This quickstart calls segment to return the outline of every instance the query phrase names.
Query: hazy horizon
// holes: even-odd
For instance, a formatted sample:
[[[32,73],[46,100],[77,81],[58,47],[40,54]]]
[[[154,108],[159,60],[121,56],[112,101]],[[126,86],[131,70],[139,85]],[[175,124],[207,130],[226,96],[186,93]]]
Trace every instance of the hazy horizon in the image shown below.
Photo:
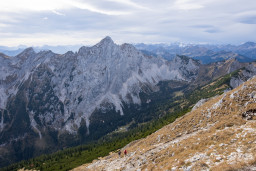
[[[150,45],[173,45],[177,44],[190,45],[232,45],[237,46],[241,45],[245,43],[251,42],[256,43],[256,41],[248,41],[237,43],[217,43],[199,42],[180,42],[177,41],[173,42],[141,42],[131,43],[129,44],[137,45],[141,44]],[[12,46],[0,45],[0,48],[3,47],[5,48],[16,49],[20,48],[21,49],[32,47],[35,48],[52,47],[72,47],[93,46],[101,41],[104,37],[103,38],[96,42],[97,43],[89,44],[63,44],[50,45],[46,44],[40,45],[31,46],[23,44],[20,44],[16,46]],[[116,42],[113,38],[114,43],[120,45],[128,42],[124,42],[120,43]]]

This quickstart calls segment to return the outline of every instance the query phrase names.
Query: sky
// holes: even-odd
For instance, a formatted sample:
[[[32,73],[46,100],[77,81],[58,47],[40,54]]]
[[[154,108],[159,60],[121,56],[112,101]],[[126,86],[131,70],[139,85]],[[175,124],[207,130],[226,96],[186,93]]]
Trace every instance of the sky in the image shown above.
[[[5,0],[0,0],[0,46],[16,46],[20,45],[33,46],[52,45],[50,46],[63,45],[92,45],[96,43],[106,36],[110,36],[117,44],[126,43],[167,43],[180,42],[189,43],[240,44],[244,42],[251,41],[256,42],[256,0]]]

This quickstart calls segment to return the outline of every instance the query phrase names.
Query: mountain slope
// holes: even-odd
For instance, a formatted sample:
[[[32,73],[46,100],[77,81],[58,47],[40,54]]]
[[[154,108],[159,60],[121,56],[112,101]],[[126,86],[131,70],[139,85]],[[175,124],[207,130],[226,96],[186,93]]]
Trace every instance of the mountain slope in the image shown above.
[[[84,165],[73,170],[135,170],[139,169],[146,170],[192,170],[223,170],[238,169],[255,163],[256,158],[255,153],[256,147],[255,143],[256,127],[255,115],[256,103],[256,76],[245,83],[233,90],[211,99],[189,113],[144,139],[139,140],[131,143],[122,149],[122,151],[127,150],[128,154],[119,158],[117,153],[112,153],[108,156],[95,161],[91,164]]]
[[[176,60],[170,63],[160,58],[145,57],[131,45],[125,44],[118,46],[108,36],[98,44],[90,48],[86,47],[82,47],[78,53],[74,54],[70,52],[63,55],[58,55],[49,51],[36,53],[31,48],[27,49],[16,57],[18,59],[9,59],[10,67],[5,70],[14,70],[13,73],[9,73],[9,75],[1,74],[3,82],[7,81],[7,76],[18,77],[11,83],[17,86],[24,87],[25,91],[32,89],[28,96],[29,101],[37,93],[33,88],[36,86],[49,86],[52,90],[48,93],[53,95],[64,107],[63,111],[56,112],[64,116],[64,129],[70,132],[76,131],[79,126],[82,118],[86,121],[87,128],[89,125],[89,118],[93,111],[103,103],[109,103],[114,105],[116,111],[123,115],[122,107],[123,103],[131,103],[140,104],[139,93],[142,86],[147,86],[152,89],[160,80],[182,80],[189,81],[193,77],[186,75],[187,71],[195,75],[198,68],[197,64],[191,60],[187,65],[189,67],[185,67],[181,60]],[[2,92],[6,96],[15,98],[16,94],[22,90],[17,87],[13,93],[7,93],[11,88],[10,84],[1,84],[1,88],[8,88]],[[2,98],[0,107],[4,110],[9,102],[7,98]],[[69,121],[72,112],[75,120]],[[60,124],[56,117],[54,120],[58,126]],[[47,81],[38,85],[38,80]],[[28,113],[34,111],[37,109],[28,109]],[[40,122],[36,124],[42,124],[43,120],[39,118]],[[182,70],[178,67],[183,66]],[[47,115],[43,117],[52,117]]]
[[[142,97],[142,99],[151,99],[150,105],[136,112],[140,119],[144,118],[142,121],[136,120],[136,118],[130,123],[124,126],[118,128],[118,129],[94,142],[88,144],[66,149],[50,155],[44,155],[27,161],[23,161],[7,167],[3,170],[16,170],[24,167],[28,169],[51,170],[69,170],[78,166],[86,162],[90,162],[100,156],[105,156],[110,152],[121,148],[133,140],[136,140],[147,136],[166,125],[173,122],[176,118],[184,115],[194,105],[196,101],[200,101],[193,107],[195,108],[199,106],[209,98],[224,92],[231,88],[230,86],[231,80],[235,79],[240,80],[238,83],[246,80],[251,77],[254,72],[252,72],[244,68],[238,70],[219,78],[208,84],[197,88],[193,88],[195,83],[190,83],[188,87],[185,82],[173,81],[165,81],[159,84],[159,91],[147,97],[148,98]],[[145,116],[154,116],[154,120],[144,120]],[[226,66],[230,66],[230,64]]]
[[[208,64],[210,63],[222,61],[230,59],[236,59],[241,62],[250,62],[254,61],[254,59],[243,56],[233,52],[219,51],[221,52],[215,52],[211,54],[206,53],[201,55],[202,56],[195,56],[192,58],[202,61],[203,64]]]
[[[20,160],[32,158],[41,154],[50,153],[68,147],[93,142],[110,133],[118,130],[124,126],[126,131],[144,123],[164,117],[169,111],[191,106],[194,102],[184,99],[190,92],[238,69],[244,68],[233,81],[234,86],[246,80],[256,73],[254,63],[241,63],[236,60],[232,60],[206,65],[202,65],[197,61],[185,56],[176,56],[170,62],[158,57],[147,56],[128,44],[116,45],[110,37],[107,37],[93,47],[81,47],[77,53],[69,52],[62,55],[56,54],[50,51],[43,51],[36,53],[31,47],[14,57],[10,57],[0,54],[0,92],[0,167]],[[230,87],[228,83],[224,86],[210,94],[218,93]],[[225,81],[229,83],[230,77]],[[199,100],[197,96],[194,100]]]
[[[36,53],[32,48],[28,48],[15,57],[11,57],[1,54],[0,87],[1,94],[0,99],[0,143],[1,161],[0,166],[5,165],[9,163],[8,158],[12,157],[11,161],[16,161],[22,159],[26,159],[47,152],[52,152],[64,147],[77,145],[92,140],[97,139],[106,134],[115,130],[120,126],[131,122],[133,118],[140,118],[135,111],[140,110],[142,101],[141,97],[141,93],[148,94],[154,93],[159,89],[157,85],[160,81],[171,80],[190,82],[196,77],[200,63],[190,58],[185,59],[178,57],[169,62],[161,58],[156,58],[144,55],[130,44],[116,45],[110,37],[107,37],[93,47],[81,47],[77,53],[69,52],[62,55],[56,54],[50,51],[43,51]]]

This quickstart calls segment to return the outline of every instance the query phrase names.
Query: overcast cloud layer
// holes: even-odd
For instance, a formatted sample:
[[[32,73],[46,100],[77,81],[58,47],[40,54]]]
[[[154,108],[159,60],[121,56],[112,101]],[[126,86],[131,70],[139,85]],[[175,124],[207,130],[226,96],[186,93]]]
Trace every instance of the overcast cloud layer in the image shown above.
[[[105,36],[110,36],[118,43],[138,43],[142,42],[147,43],[162,43],[181,42],[208,43],[227,43],[238,44],[247,41],[252,41],[256,42],[256,0],[6,0],[8,1],[0,0],[0,45],[7,46],[16,46],[21,44],[29,46],[52,45],[72,45],[76,44],[91,45],[97,42]]]

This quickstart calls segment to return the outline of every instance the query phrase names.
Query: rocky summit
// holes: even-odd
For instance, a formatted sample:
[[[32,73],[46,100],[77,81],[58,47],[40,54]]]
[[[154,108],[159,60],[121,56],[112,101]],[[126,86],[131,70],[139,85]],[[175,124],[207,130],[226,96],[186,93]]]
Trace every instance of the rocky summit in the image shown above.
[[[63,55],[54,54],[50,51],[43,51],[36,54],[32,48],[29,48],[17,56],[12,58],[1,57],[1,91],[0,108],[3,110],[8,109],[13,101],[22,93],[26,106],[25,111],[29,118],[31,126],[38,131],[36,131],[40,136],[41,129],[47,125],[57,130],[61,129],[71,133],[75,133],[79,127],[82,120],[86,121],[87,129],[90,123],[89,119],[91,115],[96,108],[100,108],[102,104],[109,103],[113,105],[116,111],[123,115],[122,107],[123,103],[133,103],[140,104],[139,92],[144,84],[153,88],[160,80],[185,80],[189,81],[193,77],[188,77],[187,73],[195,73],[198,68],[198,64],[192,59],[184,66],[181,59],[177,59],[172,62],[168,62],[160,58],[154,58],[145,56],[131,45],[125,44],[120,46],[115,44],[110,37],[107,37],[93,47],[81,47],[77,53],[69,52]],[[5,131],[9,126],[8,120],[3,119],[1,122],[1,131]],[[33,105],[40,102],[40,110]],[[180,69],[182,65],[184,70]],[[43,108],[45,112],[41,112]]]
[[[106,37],[93,47],[81,47],[77,53],[69,52],[62,55],[56,54],[50,51],[42,51],[37,53],[31,48],[25,49],[22,53],[12,58],[1,53],[0,60],[0,150],[1,161],[11,154],[15,156],[13,160],[25,159],[40,154],[45,150],[49,152],[48,148],[54,151],[60,147],[64,147],[74,145],[78,142],[85,141],[88,135],[93,136],[95,129],[101,128],[97,125],[102,124],[102,130],[97,131],[106,134],[108,130],[104,129],[104,124],[113,124],[114,120],[107,121],[97,115],[99,113],[108,118],[116,118],[128,115],[124,108],[129,108],[130,103],[139,107],[141,103],[140,93],[148,91],[153,92],[157,91],[157,85],[160,81],[167,80],[180,80],[189,82],[195,78],[199,67],[199,63],[192,59],[185,59],[177,57],[172,61],[167,61],[161,58],[157,58],[144,55],[130,44],[116,45],[110,37]],[[114,114],[110,117],[109,111]],[[3,161],[0,165],[6,165]],[[24,150],[29,152],[24,154]],[[117,125],[112,128],[116,129]]]

